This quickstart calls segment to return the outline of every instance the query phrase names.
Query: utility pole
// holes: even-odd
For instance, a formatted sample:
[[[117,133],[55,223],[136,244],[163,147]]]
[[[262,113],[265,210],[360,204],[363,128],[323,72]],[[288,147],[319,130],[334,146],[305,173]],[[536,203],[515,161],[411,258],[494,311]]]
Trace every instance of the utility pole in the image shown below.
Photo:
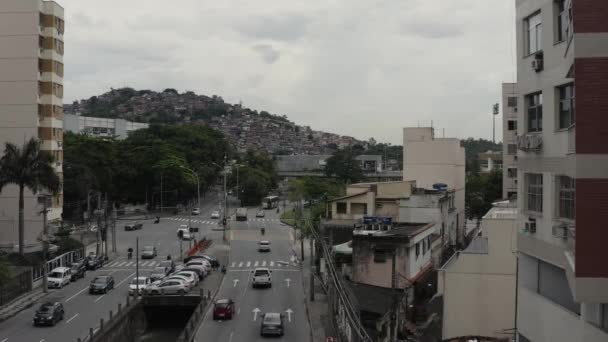
[[[139,296],[140,285],[139,280],[139,248],[138,244],[139,242],[139,238],[137,235],[136,240],[136,283],[136,288],[137,294],[135,295]]]
[[[224,242],[226,240],[227,218],[227,186],[226,159],[226,155],[224,155],[224,161],[222,169],[223,174],[224,200],[223,222],[223,238]]]
[[[161,215],[163,212],[163,178],[164,170],[161,170],[161,180],[160,197],[160,205]]]
[[[48,285],[47,272],[48,264],[47,266],[48,258],[48,238],[47,215],[48,211],[47,206],[47,202],[48,198],[45,194],[44,198],[43,211],[42,210],[43,216],[43,233],[42,237],[43,243],[43,292],[48,294]]]
[[[496,115],[500,114],[499,113],[499,104],[497,103],[493,105],[493,139],[493,143],[495,143],[495,121]]]
[[[396,279],[397,281],[396,274],[396,248],[392,253],[391,278],[391,286],[393,294],[393,306],[391,318],[391,327],[389,333],[391,337],[389,341],[393,342],[397,342],[397,324],[398,298],[396,290],[397,286],[396,285]]]
[[[310,264],[311,268],[310,277],[310,300],[311,302],[315,300],[314,278],[315,271],[314,273],[314,271],[313,244],[312,233],[310,239],[309,237],[310,249]]]
[[[115,253],[117,252],[116,245],[116,227],[117,213],[115,203],[113,203],[112,206],[112,252]]]
[[[105,193],[104,208],[104,231],[103,238],[105,258],[107,259],[108,257],[108,245],[107,241],[108,237],[108,219],[107,214],[108,210],[107,205],[108,202],[107,197],[107,192]]]

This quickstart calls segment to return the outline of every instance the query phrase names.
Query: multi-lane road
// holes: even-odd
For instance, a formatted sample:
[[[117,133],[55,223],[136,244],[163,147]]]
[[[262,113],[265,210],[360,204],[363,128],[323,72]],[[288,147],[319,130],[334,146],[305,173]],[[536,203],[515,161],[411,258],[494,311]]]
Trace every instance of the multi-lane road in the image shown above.
[[[142,275],[147,275],[158,262],[165,259],[167,255],[171,255],[174,259],[178,257],[180,249],[180,243],[177,238],[176,229],[179,224],[187,223],[189,216],[162,218],[159,224],[154,224],[152,219],[143,221],[143,229],[135,231],[124,231],[124,225],[129,221],[118,221],[117,230],[117,242],[118,256],[112,259],[99,270],[87,272],[86,277],[70,284],[62,289],[50,290],[48,295],[32,307],[22,311],[12,318],[0,323],[0,342],[67,342],[76,341],[78,337],[83,337],[88,333],[89,329],[98,327],[101,318],[108,319],[110,309],[116,312],[119,303],[124,304],[128,295],[128,284],[135,275],[136,257],[130,260],[126,259],[126,252],[129,247],[135,248],[136,237],[139,237],[139,245],[140,249],[147,245],[153,245],[157,247],[158,255],[155,259],[139,260],[139,269]],[[65,311],[65,319],[52,327],[34,327],[31,322],[35,311],[40,304],[46,301],[57,301],[63,303]],[[220,232],[214,232],[213,229],[218,227],[217,220],[210,220],[210,212],[218,209],[218,198],[208,198],[206,202],[202,203],[201,215],[192,217],[192,225],[200,228],[197,238],[204,236],[221,236]],[[104,295],[90,295],[87,290],[90,282],[96,275],[111,274],[115,280],[115,288]],[[188,242],[184,242],[182,247],[184,251],[188,248]]]
[[[236,314],[232,320],[224,321],[213,321],[211,307],[207,312],[196,338],[197,342],[209,341],[228,342],[265,340],[260,336],[261,314],[268,312],[279,312],[285,314],[285,334],[281,339],[285,341],[310,341],[310,328],[305,309],[305,299],[300,268],[295,257],[292,230],[287,226],[281,225],[274,210],[267,210],[265,219],[255,218],[255,210],[249,209],[248,221],[232,222],[228,235],[230,239],[230,254],[227,272],[216,298],[216,299],[227,298],[235,300]],[[272,269],[272,288],[252,289],[252,271],[257,267],[266,267]],[[257,245],[260,240],[271,240],[271,252],[258,252]],[[261,236],[261,227],[265,228],[265,235]]]

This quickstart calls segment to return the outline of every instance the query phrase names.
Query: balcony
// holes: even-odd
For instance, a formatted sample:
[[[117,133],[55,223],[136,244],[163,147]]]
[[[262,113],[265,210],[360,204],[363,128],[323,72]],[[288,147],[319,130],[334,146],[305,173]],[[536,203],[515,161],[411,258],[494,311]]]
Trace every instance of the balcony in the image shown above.
[[[567,133],[568,131],[568,153],[576,153],[576,142],[575,138],[576,128],[573,124],[573,126],[569,127]]]
[[[539,152],[542,147],[542,135],[538,133],[527,133],[529,134],[519,135],[516,137],[517,143],[517,148],[525,152]]]

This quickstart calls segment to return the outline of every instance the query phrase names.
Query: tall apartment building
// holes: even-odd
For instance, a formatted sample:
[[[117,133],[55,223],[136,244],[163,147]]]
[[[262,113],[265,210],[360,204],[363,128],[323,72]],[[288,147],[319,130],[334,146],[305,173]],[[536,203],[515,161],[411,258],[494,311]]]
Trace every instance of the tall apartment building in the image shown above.
[[[417,188],[432,189],[435,184],[442,183],[446,185],[451,198],[449,207],[450,213],[456,212],[455,221],[450,223],[445,228],[449,236],[456,236],[456,243],[464,243],[465,230],[465,150],[460,144],[460,140],[456,138],[435,138],[433,127],[405,127],[403,131],[403,180],[415,180]]]
[[[517,193],[517,140],[516,142],[517,132],[518,99],[517,86],[515,83],[502,83],[502,90],[503,138],[503,186],[502,195],[504,199],[512,199],[516,197]]]
[[[1,0],[0,8],[0,143],[12,142],[20,146],[32,137],[38,137],[42,142],[42,148],[52,152],[56,160],[55,167],[61,178],[63,155],[62,149],[63,131],[63,63],[64,9],[53,1],[29,0]],[[18,242],[18,189],[14,186],[7,186],[0,195],[0,248],[14,249]],[[26,190],[25,199],[25,235],[26,249],[38,245],[38,237],[42,229],[42,219],[38,197]],[[47,218],[51,221],[60,219],[64,197],[60,194],[52,199],[52,204]]]
[[[521,110],[517,114],[518,212],[518,273],[517,328],[519,341],[580,341],[591,342],[608,341],[608,114],[608,1],[602,0],[516,0],[517,57],[517,95]]]

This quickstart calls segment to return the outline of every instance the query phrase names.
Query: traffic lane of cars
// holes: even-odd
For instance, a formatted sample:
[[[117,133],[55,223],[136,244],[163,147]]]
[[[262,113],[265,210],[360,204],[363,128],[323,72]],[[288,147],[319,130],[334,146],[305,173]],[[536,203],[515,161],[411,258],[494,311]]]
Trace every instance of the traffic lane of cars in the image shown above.
[[[102,269],[97,271],[89,271],[84,279],[58,290],[49,290],[49,295],[33,306],[21,312],[7,321],[0,323],[0,341],[8,342],[27,341],[39,341],[43,340],[46,342],[75,340],[87,334],[89,327],[98,327],[100,318],[107,319],[109,310],[117,310],[118,302],[124,305],[127,292],[122,281],[129,278],[132,272],[124,271],[114,271],[106,272]],[[46,326],[34,327],[33,322],[34,314],[41,304],[46,302],[57,302],[62,303],[65,312],[63,320],[58,322],[55,326]],[[97,274],[106,274],[111,272],[117,281],[115,289],[104,295],[88,295],[89,283]]]

